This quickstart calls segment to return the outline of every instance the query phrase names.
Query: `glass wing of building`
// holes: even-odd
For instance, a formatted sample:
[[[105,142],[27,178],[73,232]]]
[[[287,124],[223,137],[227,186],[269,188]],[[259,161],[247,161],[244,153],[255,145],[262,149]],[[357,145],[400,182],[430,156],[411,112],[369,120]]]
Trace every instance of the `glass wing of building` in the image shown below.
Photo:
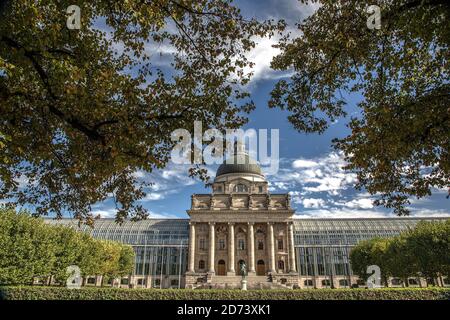
[[[411,229],[421,220],[430,220],[428,221],[444,220],[448,218],[406,218],[394,217],[392,218],[326,219],[294,219],[296,256],[299,275],[305,278],[312,277],[317,277],[330,278],[334,276],[350,278],[353,274],[349,260],[349,255],[351,248],[361,241],[374,238],[383,238],[395,236],[406,230]]]
[[[131,245],[135,252],[135,265],[133,276],[142,277],[144,282],[146,276],[150,276],[154,279],[153,286],[159,287],[162,283],[161,279],[169,276],[174,279],[172,281],[172,286],[178,287],[182,282],[176,278],[182,276],[186,270],[189,229],[189,220],[185,219],[151,219],[134,222],[130,221],[126,221],[120,225],[115,222],[114,219],[102,219],[96,220],[93,227],[85,225],[78,226],[78,222],[70,219],[64,219],[60,220],[47,220],[51,223],[65,224],[83,232],[89,233],[94,237],[100,239],[112,240]]]
[[[294,239],[299,278],[305,279],[320,278],[322,282],[335,277],[351,282],[353,274],[349,260],[349,252],[359,241],[379,237],[392,237],[406,230],[413,228],[420,220],[444,220],[448,218],[402,218],[394,217],[388,218],[324,219],[320,218],[302,219],[294,219]],[[127,221],[120,225],[112,219],[98,219],[92,227],[84,225],[78,226],[78,222],[70,219],[61,220],[46,220],[50,223],[66,224],[80,231],[89,233],[96,238],[117,241],[131,245],[136,253],[136,258],[133,276],[138,277],[156,279],[156,286],[160,285],[163,277],[172,279],[172,286],[179,286],[187,269],[189,234],[189,219],[151,219],[135,222]],[[305,284],[310,284],[309,280],[305,280]]]

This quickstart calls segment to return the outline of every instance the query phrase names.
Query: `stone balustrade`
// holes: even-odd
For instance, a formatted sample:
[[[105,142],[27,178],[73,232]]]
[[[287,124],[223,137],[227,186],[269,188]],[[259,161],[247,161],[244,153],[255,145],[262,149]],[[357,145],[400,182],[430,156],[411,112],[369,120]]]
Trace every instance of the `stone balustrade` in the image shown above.
[[[212,194],[192,194],[191,210],[287,210],[291,209],[290,204],[290,198],[288,194]]]

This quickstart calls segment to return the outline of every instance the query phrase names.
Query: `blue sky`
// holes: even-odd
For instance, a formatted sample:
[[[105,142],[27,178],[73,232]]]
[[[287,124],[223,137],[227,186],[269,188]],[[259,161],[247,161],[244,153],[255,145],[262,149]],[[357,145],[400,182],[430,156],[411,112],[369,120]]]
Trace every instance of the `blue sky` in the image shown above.
[[[302,134],[295,131],[287,121],[287,113],[276,109],[269,109],[267,105],[270,92],[277,80],[289,74],[272,71],[269,67],[271,57],[278,52],[272,46],[277,39],[261,39],[255,49],[248,56],[255,64],[254,77],[249,86],[256,109],[249,116],[249,122],[244,129],[280,129],[280,171],[275,175],[267,176],[272,193],[291,193],[293,205],[299,217],[369,217],[392,216],[392,211],[379,207],[374,207],[372,201],[376,198],[363,191],[354,190],[355,175],[342,170],[344,163],[341,155],[330,146],[333,138],[346,136],[349,132],[344,118],[334,123],[323,135],[311,134]],[[190,208],[191,194],[196,193],[209,193],[202,182],[188,178],[188,167],[170,164],[166,169],[147,174],[137,171],[136,176],[143,180],[154,182],[142,204],[151,212],[152,218],[187,218],[186,210]],[[295,23],[313,13],[317,5],[304,6],[296,0],[271,0],[259,1],[241,0],[236,2],[246,17],[283,19],[287,21],[289,30],[296,34]],[[409,207],[412,216],[450,216],[449,201],[446,197],[447,190],[434,190],[433,196],[425,199],[412,199]],[[110,217],[116,214],[111,200],[93,206],[93,212],[104,217]],[[351,114],[357,112],[358,96],[348,96],[347,107]],[[217,165],[208,168],[213,175]],[[170,55],[170,48],[162,48],[166,53]],[[164,55],[161,62],[164,63]]]

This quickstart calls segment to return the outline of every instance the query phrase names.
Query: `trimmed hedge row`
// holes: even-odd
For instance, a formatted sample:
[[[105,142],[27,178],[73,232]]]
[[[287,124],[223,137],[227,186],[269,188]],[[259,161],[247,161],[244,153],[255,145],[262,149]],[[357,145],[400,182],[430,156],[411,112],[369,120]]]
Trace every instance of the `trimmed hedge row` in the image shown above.
[[[367,289],[316,289],[294,290],[251,290],[247,291],[233,290],[222,290],[204,289],[200,290],[178,289],[130,289],[108,288],[92,288],[70,289],[59,287],[0,287],[0,300],[450,300],[450,289],[446,288],[399,288]]]

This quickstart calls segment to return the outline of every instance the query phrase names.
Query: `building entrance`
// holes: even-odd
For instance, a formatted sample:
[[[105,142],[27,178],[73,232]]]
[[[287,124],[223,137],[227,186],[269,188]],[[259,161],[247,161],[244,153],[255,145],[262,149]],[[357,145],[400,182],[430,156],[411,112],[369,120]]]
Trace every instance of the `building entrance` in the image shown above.
[[[265,275],[265,264],[263,260],[258,260],[257,264],[256,273],[258,276],[262,276]]]
[[[221,276],[225,276],[226,274],[226,268],[225,261],[223,260],[219,260],[217,270],[217,275]]]

